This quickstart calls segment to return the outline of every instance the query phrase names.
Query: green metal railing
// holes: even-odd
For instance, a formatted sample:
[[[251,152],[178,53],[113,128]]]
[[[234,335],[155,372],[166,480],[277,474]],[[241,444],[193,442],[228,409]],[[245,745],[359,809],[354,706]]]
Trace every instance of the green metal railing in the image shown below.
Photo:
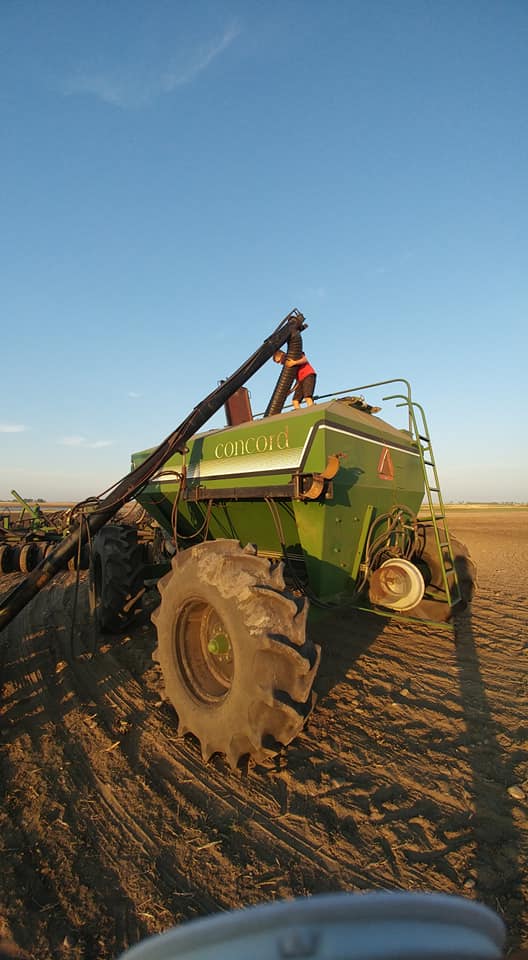
[[[407,386],[406,396],[397,394],[383,397],[383,401],[402,400],[395,406],[408,408],[409,428],[412,438],[416,443],[420,459],[429,511],[429,515],[419,519],[424,526],[429,525],[433,532],[441,567],[443,585],[449,606],[453,606],[461,600],[461,595],[447,523],[446,513],[425,412],[420,404],[412,400],[410,386],[407,381],[403,381]]]

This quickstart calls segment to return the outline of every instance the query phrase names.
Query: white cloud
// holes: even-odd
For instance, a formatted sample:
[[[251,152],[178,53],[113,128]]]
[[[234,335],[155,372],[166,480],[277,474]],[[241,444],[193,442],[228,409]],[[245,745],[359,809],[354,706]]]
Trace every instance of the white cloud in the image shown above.
[[[196,53],[190,63],[185,66],[177,65],[170,68],[161,78],[163,92],[169,93],[178,87],[190,83],[212,63],[236,38],[240,32],[240,28],[234,24],[224,31],[223,35]]]
[[[15,424],[0,424],[0,433],[18,433],[26,431],[28,429],[25,425]]]
[[[78,447],[96,449],[111,446],[113,441],[101,440],[90,442],[83,436],[69,436],[61,439],[57,442],[61,445],[72,447]]]
[[[79,436],[71,436],[69,437],[65,437],[58,441],[61,445],[70,446],[83,446],[86,442],[86,438]]]
[[[124,80],[120,80],[118,76],[112,76],[108,74],[80,73],[66,84],[64,92],[68,95],[83,94],[92,95],[109,104],[120,107],[132,105],[127,102],[127,86]]]
[[[139,398],[143,395],[142,394],[137,392],[131,391],[128,392],[128,397],[133,398]]]
[[[225,29],[223,34],[185,58],[181,56],[177,61],[171,63],[163,70],[154,70],[150,67],[136,63],[133,70],[124,68],[112,68],[94,71],[81,71],[66,82],[63,89],[64,95],[92,95],[113,106],[121,108],[134,108],[146,106],[158,97],[169,94],[178,88],[190,83],[210,66],[213,61],[228,48],[240,33],[240,28],[234,24]]]

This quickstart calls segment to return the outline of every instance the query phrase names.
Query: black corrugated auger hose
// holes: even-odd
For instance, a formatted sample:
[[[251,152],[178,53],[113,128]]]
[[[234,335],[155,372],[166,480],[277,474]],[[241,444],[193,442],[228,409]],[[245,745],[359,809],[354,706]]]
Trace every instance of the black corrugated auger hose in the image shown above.
[[[281,412],[296,375],[295,368],[289,368],[284,365],[281,370],[274,391],[264,414],[265,417],[274,415]],[[307,325],[303,323],[297,332],[293,333],[288,342],[287,358],[298,360],[303,354],[303,347],[301,331],[305,329]]]
[[[127,502],[135,497],[138,492],[175,452],[182,451],[187,441],[217,412],[230,396],[252,376],[275,352],[303,328],[304,316],[295,308],[284,319],[253,355],[226,380],[221,382],[153,452],[142,464],[115,484],[107,495],[102,495],[97,508],[85,516],[74,530],[20,583],[6,596],[0,600],[0,632],[4,629],[38,592],[49,583],[77,552],[81,540],[81,547]],[[6,643],[0,641],[0,670],[3,665]]]

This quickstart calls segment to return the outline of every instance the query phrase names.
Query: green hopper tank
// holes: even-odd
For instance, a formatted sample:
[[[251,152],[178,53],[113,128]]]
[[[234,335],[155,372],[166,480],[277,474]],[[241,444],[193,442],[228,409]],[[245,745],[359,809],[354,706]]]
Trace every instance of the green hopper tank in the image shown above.
[[[403,503],[415,516],[424,498],[424,482],[419,453],[407,430],[398,430],[377,417],[358,409],[355,399],[342,398],[195,437],[188,445],[187,454],[174,456],[137,498],[171,537],[174,503],[180,495],[183,470],[185,474],[184,492],[179,502],[177,531],[181,542],[227,538],[256,545],[259,555],[277,559],[287,557],[300,572],[302,564],[312,595],[328,601],[352,590],[358,574],[358,553],[365,538],[364,520],[373,512],[385,515]],[[135,468],[150,451],[133,455],[132,463]]]
[[[158,635],[157,655],[166,695],[177,711],[180,734],[191,733],[198,737],[204,759],[223,752],[234,768],[244,754],[261,761],[298,735],[313,705],[313,687],[321,652],[310,638],[310,615],[342,607],[362,607],[386,616],[402,616],[418,620],[446,621],[471,597],[475,570],[464,546],[450,539],[423,408],[413,402],[407,381],[394,381],[403,392],[389,397],[408,409],[409,429],[398,429],[376,414],[360,395],[334,395],[309,407],[252,420],[250,412],[238,424],[196,435],[155,474],[136,497],[161,530],[165,548],[172,556],[170,568],[157,584],[162,601],[153,616]],[[152,454],[149,450],[132,455],[134,470]]]

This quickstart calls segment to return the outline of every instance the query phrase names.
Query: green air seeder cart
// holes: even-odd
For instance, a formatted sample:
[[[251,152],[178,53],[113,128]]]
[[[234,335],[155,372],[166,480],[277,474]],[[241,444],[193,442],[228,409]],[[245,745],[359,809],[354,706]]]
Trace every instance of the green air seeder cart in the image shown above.
[[[136,496],[157,526],[157,560],[165,558],[164,572],[156,584],[162,600],[152,616],[158,635],[157,654],[166,696],[177,712],[180,732],[197,736],[205,761],[215,752],[224,753],[233,767],[246,754],[260,761],[299,734],[313,703],[312,690],[321,652],[310,638],[308,613],[354,606],[385,615],[444,622],[472,596],[475,569],[464,546],[449,537],[428,428],[422,408],[413,402],[407,381],[383,381],[391,395],[385,398],[408,408],[409,429],[397,429],[379,417],[358,392],[380,383],[319,399],[314,406],[252,418],[246,387],[240,387],[225,406],[229,426],[195,435],[155,473]],[[98,598],[97,614],[101,628],[115,629],[125,608],[129,614],[146,576],[141,560],[144,551],[133,528],[114,524],[104,527],[95,538],[92,571]],[[134,470],[153,454],[145,450],[132,456]],[[287,342],[292,355],[300,356],[299,335]]]

